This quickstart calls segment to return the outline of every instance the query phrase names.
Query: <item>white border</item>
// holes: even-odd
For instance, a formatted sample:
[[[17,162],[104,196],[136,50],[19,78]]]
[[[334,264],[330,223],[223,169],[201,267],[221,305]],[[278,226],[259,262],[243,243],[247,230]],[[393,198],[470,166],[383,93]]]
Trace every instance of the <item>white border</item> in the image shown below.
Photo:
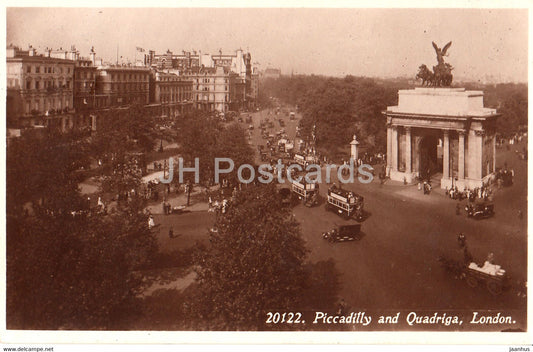
[[[531,312],[531,300],[528,294],[528,308],[527,317],[529,333],[459,332],[175,332],[141,331],[122,332],[106,331],[28,331],[6,330],[5,314],[0,314],[0,343],[19,343],[60,344],[64,343],[157,344],[329,344],[394,344],[467,345],[475,344],[500,345],[505,351],[509,350],[505,346],[532,343],[533,322]],[[305,7],[318,8],[322,7],[335,8],[458,8],[531,8],[531,1],[482,1],[478,0],[464,1],[425,1],[417,0],[397,2],[388,0],[374,1],[337,1],[330,3],[313,0],[278,0],[266,2],[232,1],[221,2],[213,0],[187,1],[160,1],[156,3],[136,1],[121,1],[111,5],[108,1],[100,0],[68,2],[59,0],[53,0],[42,3],[27,0],[13,1],[5,1],[1,17],[2,45],[6,45],[6,7],[39,7],[45,5],[49,7],[199,7],[261,8],[266,7],[282,8]],[[0,265],[0,299],[2,303],[2,312],[5,313],[5,265]],[[5,86],[6,81],[4,64],[0,70],[0,100],[5,107]],[[3,238],[0,254],[0,262],[5,264],[5,218],[2,218]],[[529,48],[528,67],[531,63],[532,38],[530,29],[528,41]],[[3,162],[1,167],[5,167],[5,139],[3,139],[4,147],[0,153]],[[1,174],[1,187],[5,195],[5,170]],[[5,197],[1,197],[0,208],[5,215]],[[532,244],[528,239],[528,255],[532,254]],[[528,260],[528,281],[531,281],[531,268]],[[529,10],[529,25],[531,29],[533,16]],[[533,174],[531,162],[528,166],[529,175]],[[1,123],[1,130],[5,136],[5,123]],[[5,122],[5,108],[1,111]],[[531,82],[531,70],[527,80]],[[442,350],[435,345],[431,349]],[[532,213],[528,203],[528,214]],[[5,59],[5,50],[1,50]],[[529,114],[532,108],[530,103]]]

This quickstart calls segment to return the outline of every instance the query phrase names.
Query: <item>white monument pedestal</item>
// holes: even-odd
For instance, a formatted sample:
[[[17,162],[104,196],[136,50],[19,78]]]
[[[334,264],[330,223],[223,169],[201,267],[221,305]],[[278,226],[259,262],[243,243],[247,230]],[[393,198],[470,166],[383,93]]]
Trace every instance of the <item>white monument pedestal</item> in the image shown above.
[[[351,158],[354,162],[354,165],[357,165],[358,155],[358,147],[359,143],[356,139],[356,135],[354,135],[353,138],[354,139],[350,142]]]

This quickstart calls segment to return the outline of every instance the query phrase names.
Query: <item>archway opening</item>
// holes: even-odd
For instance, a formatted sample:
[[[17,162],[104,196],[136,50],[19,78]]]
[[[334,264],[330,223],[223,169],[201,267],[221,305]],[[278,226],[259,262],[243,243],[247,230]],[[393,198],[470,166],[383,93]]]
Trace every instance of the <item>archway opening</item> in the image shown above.
[[[436,174],[442,173],[442,156],[439,158],[438,148],[439,140],[436,135],[428,135],[424,136],[420,142],[420,165],[419,172],[421,177],[425,179],[429,179]]]

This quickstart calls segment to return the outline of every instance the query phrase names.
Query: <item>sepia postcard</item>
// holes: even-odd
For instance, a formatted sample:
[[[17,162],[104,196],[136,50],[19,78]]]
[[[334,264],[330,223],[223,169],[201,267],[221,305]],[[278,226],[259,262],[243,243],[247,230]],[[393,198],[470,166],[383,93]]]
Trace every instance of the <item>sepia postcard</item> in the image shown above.
[[[403,344],[486,345],[506,351],[528,351],[532,343],[528,309],[528,69],[530,12],[526,2],[495,8],[493,3],[426,4],[418,2],[364,7],[337,1],[331,4],[303,3],[106,3],[9,4],[5,9],[5,118],[4,181],[5,230],[2,243],[2,298],[6,320],[1,321],[0,343],[4,351],[90,350],[88,343],[96,350],[112,350],[126,344],[146,344],[171,351],[174,344],[329,344],[399,345]]]

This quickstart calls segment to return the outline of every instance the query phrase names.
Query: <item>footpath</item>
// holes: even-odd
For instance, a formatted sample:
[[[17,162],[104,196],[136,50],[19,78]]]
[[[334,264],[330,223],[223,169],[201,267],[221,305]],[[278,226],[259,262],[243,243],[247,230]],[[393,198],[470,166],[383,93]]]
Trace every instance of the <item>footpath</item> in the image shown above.
[[[209,207],[208,203],[202,201],[200,202],[194,199],[199,196],[204,192],[202,191],[193,191],[190,195],[190,204],[191,205],[187,206],[187,194],[182,193],[178,194],[173,194],[167,195],[167,201],[171,206],[172,208],[177,207],[184,207],[183,210],[191,212],[204,211],[208,211]],[[146,208],[151,214],[164,214],[163,205],[164,200],[155,203],[152,200]]]

